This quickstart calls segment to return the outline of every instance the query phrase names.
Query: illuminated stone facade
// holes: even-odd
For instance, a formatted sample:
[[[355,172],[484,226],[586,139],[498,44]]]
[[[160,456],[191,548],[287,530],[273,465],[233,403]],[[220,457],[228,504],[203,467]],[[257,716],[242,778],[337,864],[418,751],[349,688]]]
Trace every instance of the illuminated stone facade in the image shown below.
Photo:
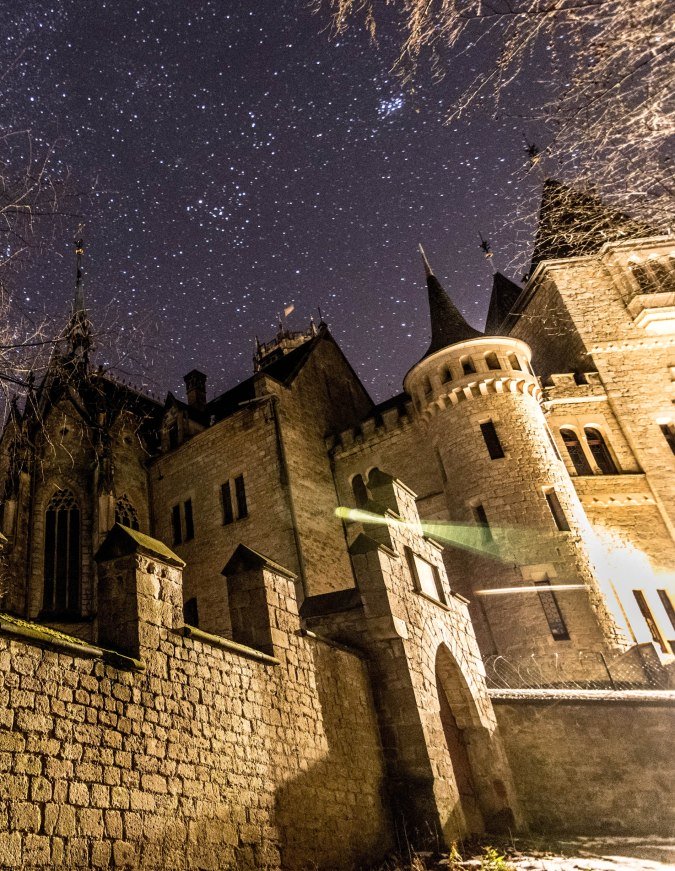
[[[665,687],[672,662],[675,474],[675,250],[669,236],[639,240],[611,239],[557,258],[541,256],[524,290],[498,275],[485,335],[466,324],[426,262],[432,329],[431,348],[406,376],[403,393],[375,407],[324,323],[258,346],[252,377],[208,401],[205,375],[193,369],[186,377],[187,403],[170,395],[160,404],[90,367],[86,313],[79,307],[46,378],[8,418],[1,443],[4,616],[0,614],[0,692],[5,694],[0,742],[8,816],[0,817],[0,866],[207,868],[345,867],[379,857],[402,833],[416,841],[545,823],[536,793],[542,778],[513,777],[519,713],[495,716],[487,684],[506,662],[513,687],[525,680],[523,666],[535,662],[540,684],[606,686],[619,679],[644,687],[656,676]],[[626,772],[610,813],[638,786],[639,761],[617,743]],[[559,800],[546,796],[550,824],[564,831]],[[621,830],[600,802],[594,819]],[[606,711],[588,715],[596,728]]]

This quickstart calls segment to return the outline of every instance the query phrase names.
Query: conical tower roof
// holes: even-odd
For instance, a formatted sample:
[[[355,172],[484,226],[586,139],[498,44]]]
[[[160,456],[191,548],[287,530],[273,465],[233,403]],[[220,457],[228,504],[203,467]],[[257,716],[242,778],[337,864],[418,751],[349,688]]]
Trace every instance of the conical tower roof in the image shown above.
[[[431,343],[424,357],[426,357],[448,346],[481,336],[481,332],[471,327],[452,301],[432,271],[421,244],[420,249],[425,267],[432,335]]]
[[[500,326],[512,311],[515,303],[523,289],[501,273],[498,272],[494,274],[492,292],[485,327],[485,335],[496,335]]]
[[[534,250],[530,270],[530,275],[541,261],[586,255],[596,253],[606,242],[654,235],[656,231],[619,211],[608,207],[594,194],[577,190],[554,179],[547,179],[544,183]]]

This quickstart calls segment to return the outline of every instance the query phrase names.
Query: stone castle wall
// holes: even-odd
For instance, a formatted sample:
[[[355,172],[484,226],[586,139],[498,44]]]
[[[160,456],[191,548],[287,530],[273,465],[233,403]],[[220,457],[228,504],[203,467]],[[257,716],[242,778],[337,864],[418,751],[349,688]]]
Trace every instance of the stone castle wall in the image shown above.
[[[589,694],[589,698],[557,698],[532,692],[529,698],[493,698],[493,705],[523,811],[532,830],[554,834],[573,833],[671,836],[675,826],[675,809],[671,795],[675,768],[670,750],[675,722],[675,702],[671,699],[645,699],[640,701]]]
[[[120,596],[137,595],[138,633],[130,632],[117,621],[118,640],[136,638],[138,655],[134,661],[82,646],[41,628],[38,640],[27,637],[34,629],[15,620],[0,619],[0,799],[0,868],[81,868],[114,867],[160,869],[205,868],[341,868],[379,856],[389,843],[389,822],[383,801],[383,761],[365,666],[357,656],[300,633],[292,579],[267,572],[274,657],[193,630],[190,638],[181,631],[180,571],[155,558],[131,553],[100,566],[106,606],[119,617],[126,607]]]

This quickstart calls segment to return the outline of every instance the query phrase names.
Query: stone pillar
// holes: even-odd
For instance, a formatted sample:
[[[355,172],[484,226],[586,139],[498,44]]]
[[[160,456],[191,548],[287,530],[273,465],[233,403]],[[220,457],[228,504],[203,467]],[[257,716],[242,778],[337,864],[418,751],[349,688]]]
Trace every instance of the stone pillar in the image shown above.
[[[182,589],[182,569],[185,563],[161,542],[139,532],[116,523],[95,556],[98,566],[98,643],[139,659],[144,651],[158,649],[162,631],[179,630],[183,624]]]
[[[294,583],[297,575],[240,543],[222,571],[227,580],[228,594],[233,640],[272,656],[281,656],[289,647],[289,635],[298,632],[300,627]]]

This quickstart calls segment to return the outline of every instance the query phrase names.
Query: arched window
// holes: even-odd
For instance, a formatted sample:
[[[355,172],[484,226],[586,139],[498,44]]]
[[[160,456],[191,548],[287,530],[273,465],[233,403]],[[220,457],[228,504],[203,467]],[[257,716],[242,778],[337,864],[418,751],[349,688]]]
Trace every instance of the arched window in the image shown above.
[[[444,384],[452,380],[452,376],[450,368],[446,365],[441,368],[440,373],[440,381]]]
[[[465,356],[460,358],[460,366],[461,364],[463,374],[466,375],[471,374],[476,372],[475,366],[471,357],[469,356]]]
[[[369,498],[367,489],[362,475],[358,474],[352,480],[352,489],[356,505],[359,508],[364,507],[367,503]]]
[[[512,369],[522,371],[522,367],[519,359],[516,354],[509,354],[508,359],[509,363]]]
[[[592,475],[593,471],[576,434],[573,430],[563,428],[561,431],[562,438],[575,470],[578,475]]]
[[[47,614],[76,615],[79,611],[80,565],[80,513],[72,492],[66,489],[60,489],[55,492],[47,506],[45,520],[44,598],[42,607]]]
[[[117,500],[115,507],[115,522],[135,530],[139,530],[139,525],[138,516],[136,510],[125,493],[121,498]]]
[[[618,470],[601,433],[597,429],[590,427],[586,427],[585,432],[588,445],[597,465],[602,473],[610,475],[618,474]]]
[[[497,355],[495,352],[491,352],[485,355],[485,359],[488,369],[493,370],[497,370],[501,368],[499,360]]]

